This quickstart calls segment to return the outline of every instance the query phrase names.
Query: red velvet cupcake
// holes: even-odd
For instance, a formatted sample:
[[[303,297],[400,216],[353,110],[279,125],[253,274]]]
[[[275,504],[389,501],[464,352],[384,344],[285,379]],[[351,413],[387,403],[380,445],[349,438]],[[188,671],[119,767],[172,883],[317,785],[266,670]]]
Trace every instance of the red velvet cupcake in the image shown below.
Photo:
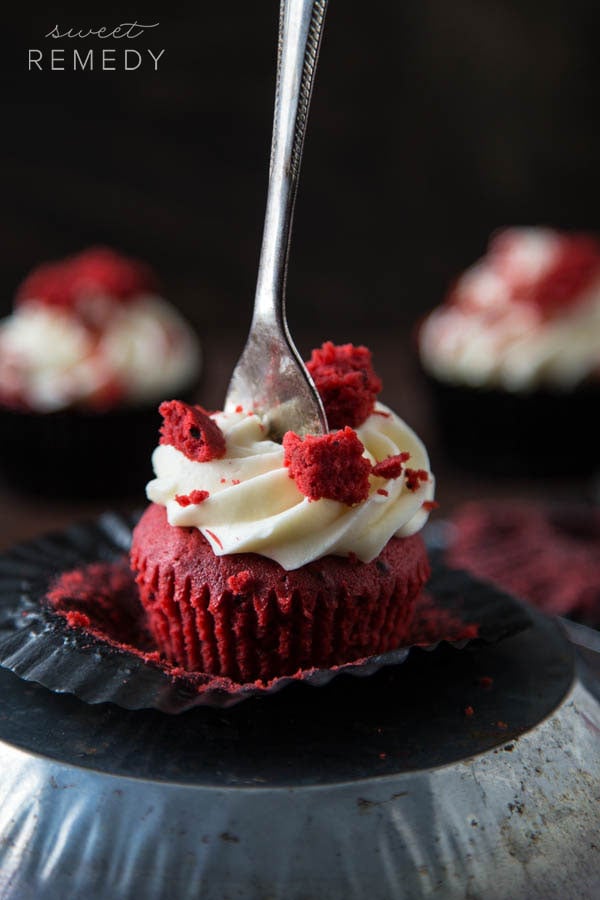
[[[326,345],[312,357],[311,373],[339,430],[302,439],[289,431],[280,445],[266,438],[259,416],[242,409],[209,415],[203,410],[173,400],[160,406],[164,421],[160,445],[152,456],[156,477],[146,488],[152,502],[134,532],[130,558],[155,642],[169,660],[189,670],[199,670],[241,681],[267,680],[305,668],[338,665],[401,646],[413,614],[415,600],[430,571],[419,531],[432,508],[434,483],[425,449],[410,427],[375,399],[380,383],[372,371],[367,349]],[[355,427],[342,426],[341,409]],[[348,401],[355,383],[356,408]]]
[[[534,477],[572,473],[573,457],[564,444],[577,448],[577,470],[583,474],[597,470],[600,453],[599,431],[590,427],[590,418],[600,399],[600,238],[592,235],[560,232],[547,228],[508,228],[492,236],[485,256],[461,275],[444,301],[422,321],[418,334],[419,358],[429,386],[439,432],[447,457],[470,471]]]
[[[150,472],[146,470],[158,423],[156,407],[163,397],[175,391],[189,399],[194,396],[200,373],[200,349],[195,335],[173,306],[160,296],[154,275],[146,265],[105,248],[93,248],[69,258],[35,268],[18,289],[13,313],[0,323],[0,424],[4,438],[0,446],[0,471],[11,483],[45,495],[106,496],[141,490]]]

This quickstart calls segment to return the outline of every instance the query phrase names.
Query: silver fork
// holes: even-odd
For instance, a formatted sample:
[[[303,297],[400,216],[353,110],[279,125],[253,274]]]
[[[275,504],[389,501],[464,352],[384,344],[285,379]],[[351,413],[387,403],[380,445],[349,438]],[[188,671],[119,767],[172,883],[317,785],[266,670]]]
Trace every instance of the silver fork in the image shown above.
[[[246,345],[231,377],[224,408],[228,412],[239,406],[254,410],[263,417],[269,436],[279,440],[289,429],[301,435],[326,433],[327,421],[321,400],[289,333],[285,311],[285,292],[292,220],[309,108],[318,56],[327,0],[281,0],[280,9],[277,78],[267,203],[252,322]]]

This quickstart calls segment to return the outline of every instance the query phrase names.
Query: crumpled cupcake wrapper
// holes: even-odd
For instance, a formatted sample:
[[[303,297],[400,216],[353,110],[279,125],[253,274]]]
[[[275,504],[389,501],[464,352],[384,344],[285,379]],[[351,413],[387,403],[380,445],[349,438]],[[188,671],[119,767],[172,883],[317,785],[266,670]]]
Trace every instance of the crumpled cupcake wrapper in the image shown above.
[[[266,682],[238,684],[226,678],[174,669],[154,655],[152,661],[142,656],[149,648],[117,647],[109,639],[69,625],[65,617],[52,610],[44,600],[50,587],[60,574],[94,563],[119,563],[128,552],[132,529],[139,516],[107,513],[95,521],[76,524],[64,531],[21,544],[0,557],[0,664],[22,678],[60,693],[70,693],[91,704],[111,702],[127,709],[154,708],[169,714],[180,713],[197,706],[229,707],[252,697],[263,697],[297,683],[320,688],[341,675],[367,677],[383,667],[404,662],[412,648],[434,649],[442,640],[462,649],[472,640],[495,642],[520,632],[532,623],[526,608],[513,597],[463,571],[446,568],[437,549],[431,549],[432,575],[425,592],[418,598],[410,644],[382,654],[325,669],[307,669]]]

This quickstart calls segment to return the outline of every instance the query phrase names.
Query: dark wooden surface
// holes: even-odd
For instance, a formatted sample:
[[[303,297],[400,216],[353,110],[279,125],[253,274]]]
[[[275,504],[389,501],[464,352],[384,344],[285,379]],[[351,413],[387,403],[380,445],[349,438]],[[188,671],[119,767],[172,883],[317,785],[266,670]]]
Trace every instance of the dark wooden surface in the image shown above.
[[[504,480],[480,477],[457,469],[448,464],[437,436],[428,401],[427,393],[413,358],[410,334],[404,331],[377,332],[365,333],[362,340],[372,348],[376,368],[385,383],[381,399],[405,418],[425,441],[428,447],[437,481],[436,495],[441,507],[434,515],[439,516],[449,515],[456,506],[465,500],[507,497],[558,500],[588,500],[594,488],[588,480],[572,479],[542,481]],[[52,530],[61,529],[75,521],[93,517],[109,508],[128,510],[141,507],[146,503],[142,486],[132,496],[106,500],[58,502],[19,493],[0,480],[0,551],[13,544]],[[199,399],[207,408],[220,409],[231,371],[241,347],[238,337],[231,334],[204,338],[205,369]],[[315,330],[298,335],[297,343],[304,356],[325,338],[340,338],[335,334],[324,334]]]

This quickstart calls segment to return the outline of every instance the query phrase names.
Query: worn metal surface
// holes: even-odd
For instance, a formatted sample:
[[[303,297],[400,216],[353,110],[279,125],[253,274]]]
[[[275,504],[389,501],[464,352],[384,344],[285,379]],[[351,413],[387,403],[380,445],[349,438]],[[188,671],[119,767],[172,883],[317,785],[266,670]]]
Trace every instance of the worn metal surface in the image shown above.
[[[400,897],[583,898],[599,896],[600,692],[598,679],[580,663],[575,673],[570,647],[555,625],[537,616],[535,628],[493,647],[419,655],[414,661],[361,682],[346,680],[318,691],[307,688],[228,711],[196,710],[173,719],[156,712],[128,712],[109,705],[93,707],[24,683],[7,671],[0,674],[0,897],[4,900],[65,900],[89,895],[99,900],[125,898],[284,898],[288,900]]]

